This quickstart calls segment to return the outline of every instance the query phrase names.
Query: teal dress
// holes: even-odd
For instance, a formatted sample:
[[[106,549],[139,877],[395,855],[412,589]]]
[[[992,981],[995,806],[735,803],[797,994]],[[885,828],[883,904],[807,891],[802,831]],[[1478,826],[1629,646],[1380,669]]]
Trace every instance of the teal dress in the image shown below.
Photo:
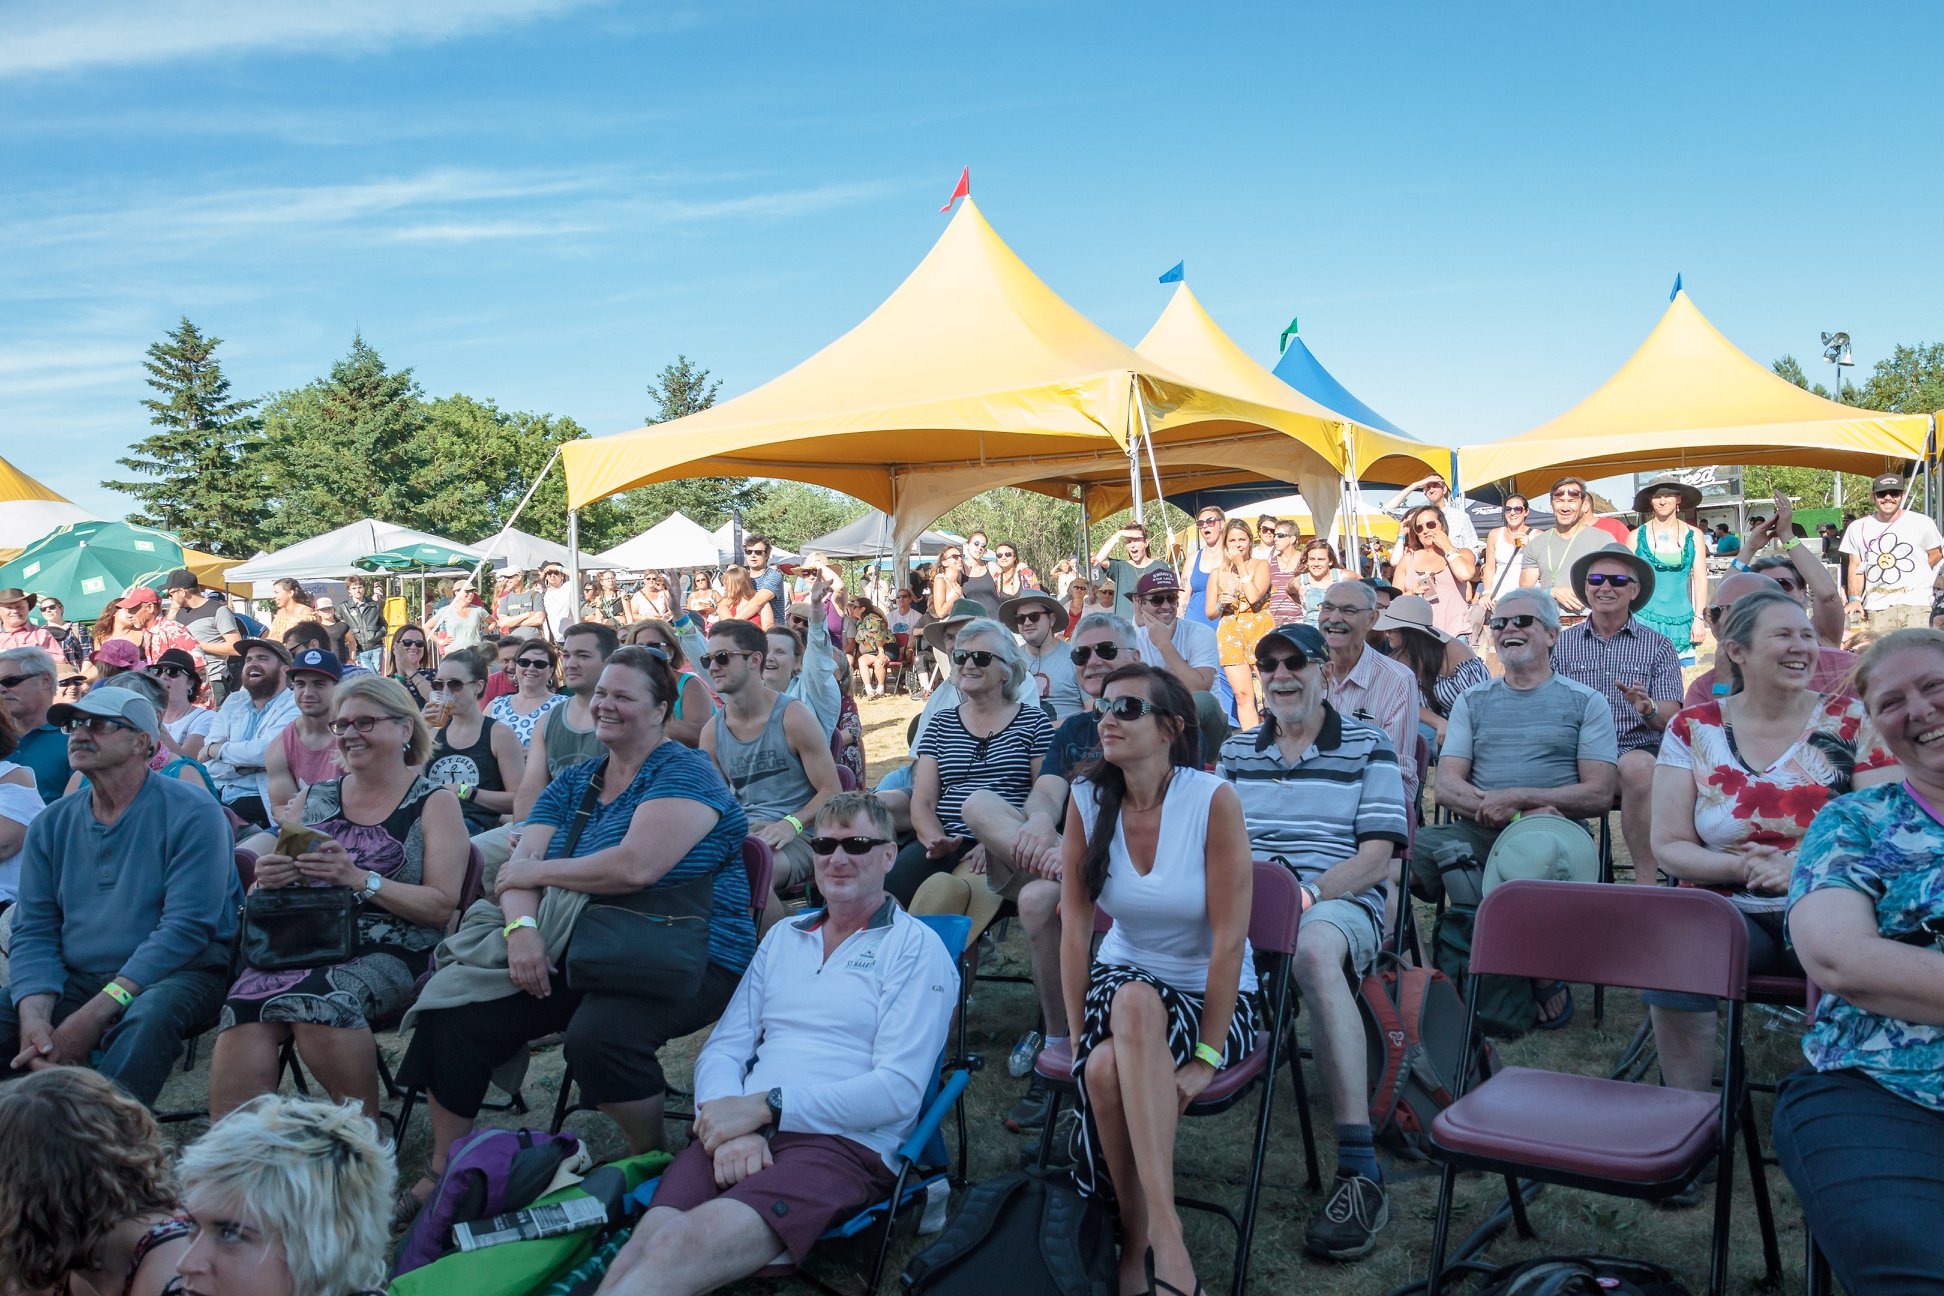
[[[1692,633],[1695,614],[1689,592],[1693,566],[1697,559],[1697,548],[1694,530],[1686,530],[1678,563],[1669,563],[1649,545],[1647,528],[1643,525],[1636,533],[1635,550],[1655,571],[1655,588],[1651,599],[1634,614],[1642,623],[1666,636],[1681,655],[1691,653],[1694,647]]]

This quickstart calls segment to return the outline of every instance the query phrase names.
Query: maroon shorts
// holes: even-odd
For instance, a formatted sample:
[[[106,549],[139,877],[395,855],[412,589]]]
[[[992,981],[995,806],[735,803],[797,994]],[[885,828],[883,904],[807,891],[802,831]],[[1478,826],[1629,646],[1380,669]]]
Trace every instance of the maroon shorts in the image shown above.
[[[677,1154],[662,1175],[649,1206],[688,1210],[719,1197],[740,1201],[755,1211],[779,1238],[795,1264],[800,1265],[818,1238],[831,1226],[888,1197],[897,1181],[878,1153],[847,1137],[826,1134],[778,1133],[770,1139],[773,1164],[725,1191],[716,1187],[712,1157],[695,1140]]]

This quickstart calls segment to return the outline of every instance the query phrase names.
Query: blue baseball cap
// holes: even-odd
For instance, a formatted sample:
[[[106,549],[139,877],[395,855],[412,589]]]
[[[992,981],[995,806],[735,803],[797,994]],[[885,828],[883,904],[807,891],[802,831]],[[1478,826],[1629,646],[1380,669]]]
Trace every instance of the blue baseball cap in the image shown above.
[[[334,681],[342,680],[343,664],[335,653],[314,647],[310,647],[297,652],[286,669],[288,673],[306,671],[324,675]]]
[[[1307,664],[1315,664],[1328,659],[1328,649],[1321,633],[1313,626],[1303,623],[1289,623],[1274,627],[1258,640],[1255,651],[1258,655],[1274,641],[1279,641],[1301,652]]]

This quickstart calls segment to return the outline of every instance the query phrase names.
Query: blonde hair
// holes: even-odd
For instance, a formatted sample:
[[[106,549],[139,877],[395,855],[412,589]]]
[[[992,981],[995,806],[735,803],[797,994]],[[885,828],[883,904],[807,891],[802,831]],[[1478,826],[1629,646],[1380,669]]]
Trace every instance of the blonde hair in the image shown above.
[[[292,1279],[293,1296],[339,1296],[347,1290],[385,1285],[390,1208],[397,1174],[390,1145],[355,1103],[338,1104],[268,1093],[255,1098],[222,1119],[182,1154],[180,1168],[185,1198],[205,1195],[220,1200],[267,1234],[281,1252]]]
[[[756,590],[746,567],[736,564],[732,564],[723,570],[721,589],[723,594],[738,604],[754,597]]]
[[[424,765],[430,756],[433,744],[432,733],[405,687],[394,679],[373,674],[362,674],[338,684],[333,699],[332,713],[335,720],[349,700],[363,698],[389,715],[406,722],[410,733],[403,755],[404,763],[410,766]]]
[[[1944,630],[1926,627],[1910,627],[1892,631],[1866,645],[1853,670],[1854,690],[1867,708],[1883,661],[1892,653],[1908,648],[1928,649],[1944,657]]]

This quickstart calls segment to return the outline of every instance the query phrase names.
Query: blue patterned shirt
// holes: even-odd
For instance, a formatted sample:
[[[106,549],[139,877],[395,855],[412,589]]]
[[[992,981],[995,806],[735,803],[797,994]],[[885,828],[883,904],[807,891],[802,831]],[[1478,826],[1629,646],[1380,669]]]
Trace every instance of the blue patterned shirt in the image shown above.
[[[1859,891],[1872,900],[1880,936],[1944,953],[1944,829],[1897,782],[1861,790],[1831,801],[1815,818],[1802,843],[1789,895],[1791,906],[1814,890],[1837,887]],[[1835,995],[1825,994],[1803,1045],[1806,1058],[1818,1072],[1856,1068],[1896,1094],[1929,1109],[1944,1111],[1944,1028],[1906,1022],[1867,1011]]]
[[[716,878],[709,941],[709,961],[738,974],[747,967],[757,947],[748,878],[741,861],[742,842],[747,834],[747,817],[710,759],[700,752],[669,739],[648,756],[635,778],[611,803],[596,803],[575,849],[577,858],[621,843],[637,809],[647,802],[668,797],[695,800],[717,811],[719,818],[700,841],[655,886],[675,885],[713,871]],[[603,763],[597,759],[573,764],[551,781],[536,803],[528,822],[554,827],[546,858],[564,858],[568,831],[595,769]]]

